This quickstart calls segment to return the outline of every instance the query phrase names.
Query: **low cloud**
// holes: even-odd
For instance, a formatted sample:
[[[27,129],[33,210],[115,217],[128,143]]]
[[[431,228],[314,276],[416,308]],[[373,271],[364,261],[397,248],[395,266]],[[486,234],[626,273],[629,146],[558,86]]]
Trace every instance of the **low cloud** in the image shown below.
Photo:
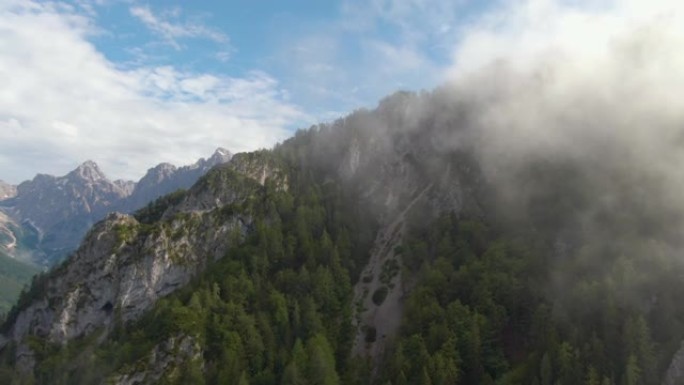
[[[211,153],[218,146],[244,151],[270,146],[288,136],[292,127],[310,122],[310,118],[287,99],[277,80],[263,72],[248,72],[243,78],[184,71],[171,66],[154,67],[144,66],[122,69],[102,55],[87,39],[97,32],[88,14],[81,14],[59,3],[9,2],[0,7],[0,76],[3,86],[0,96],[0,164],[3,179],[16,183],[32,177],[36,171],[55,174],[65,173],[87,158],[97,161],[110,176],[116,178],[138,178],[148,168],[162,161],[184,164]],[[202,30],[187,31],[168,29],[169,37],[203,35]]]
[[[684,182],[684,173],[678,171],[684,159],[684,99],[680,96],[684,85],[684,5],[677,1],[658,0],[649,2],[635,1],[572,2],[543,0],[515,1],[489,14],[466,29],[454,57],[455,64],[450,71],[452,88],[468,98],[482,102],[478,117],[482,146],[492,167],[510,164],[510,160],[531,156],[564,157],[592,162],[620,162],[638,172],[658,173],[675,183]]]
[[[684,224],[684,110],[684,4],[678,1],[578,1],[527,0],[508,3],[467,26],[454,53],[454,64],[449,72],[450,82],[443,92],[467,112],[469,129],[452,133],[440,142],[454,147],[468,146],[476,152],[487,176],[502,199],[501,210],[544,217],[541,226],[559,225],[558,232],[571,231],[577,245],[592,244],[616,248],[621,244],[623,253],[642,252],[645,264],[658,243],[668,245],[671,255],[680,254]],[[623,245],[650,245],[640,250]],[[597,253],[595,259],[599,264],[603,256]]]

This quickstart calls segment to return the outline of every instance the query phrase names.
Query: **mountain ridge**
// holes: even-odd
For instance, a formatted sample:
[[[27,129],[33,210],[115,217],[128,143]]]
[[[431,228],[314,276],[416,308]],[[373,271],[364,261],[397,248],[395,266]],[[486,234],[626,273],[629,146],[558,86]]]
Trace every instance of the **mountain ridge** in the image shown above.
[[[61,177],[44,174],[38,174],[31,180],[20,183],[16,188],[16,194],[0,201],[0,209],[18,224],[30,222],[41,234],[40,244],[32,261],[39,264],[54,264],[75,249],[88,228],[110,211],[132,212],[159,197],[179,189],[190,187],[197,179],[212,167],[230,159],[230,152],[222,148],[218,148],[209,159],[202,158],[192,165],[177,168],[163,163],[151,169],[137,182],[120,180],[110,181],[95,161],[89,160],[81,163],[78,167]]]

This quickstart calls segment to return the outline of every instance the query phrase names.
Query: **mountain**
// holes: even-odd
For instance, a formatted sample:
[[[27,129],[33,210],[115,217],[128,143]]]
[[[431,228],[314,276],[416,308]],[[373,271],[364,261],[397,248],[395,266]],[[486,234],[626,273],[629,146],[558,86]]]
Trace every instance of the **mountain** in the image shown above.
[[[0,200],[11,198],[16,195],[16,186],[12,185],[9,184],[1,180],[0,181]]]
[[[2,210],[19,223],[28,223],[39,231],[40,237],[37,253],[43,253],[34,257],[34,261],[51,261],[61,258],[71,251],[80,241],[83,235],[93,224],[111,210],[114,203],[125,197],[126,191],[108,180],[96,164],[88,160],[68,174],[61,177],[39,174],[32,180],[18,184],[16,197],[2,202]]]
[[[301,131],[273,149],[235,155],[230,161],[209,171],[189,189],[165,196],[130,215],[112,213],[90,230],[76,253],[61,265],[38,277],[6,318],[0,341],[0,382],[149,384],[153,383],[352,384],[587,384],[674,384],[682,380],[684,323],[681,241],[682,219],[677,192],[659,172],[670,168],[646,168],[634,151],[621,151],[625,141],[603,141],[592,152],[593,140],[578,146],[547,147],[552,137],[513,136],[512,120],[503,118],[496,97],[479,90],[474,96],[450,87],[419,94],[401,92],[382,100],[375,110],[360,110],[340,120]],[[585,116],[575,121],[567,110],[561,121],[586,123]]]
[[[95,162],[87,161],[65,176],[59,177],[38,174],[33,180],[24,182],[17,187],[0,183],[0,194],[7,194],[7,199],[0,200],[0,281],[4,282],[0,299],[0,313],[6,313],[18,297],[23,287],[30,282],[32,276],[43,269],[39,266],[53,265],[75,250],[90,227],[112,211],[131,212],[147,204],[160,196],[189,187],[213,166],[226,162],[232,156],[227,150],[219,148],[209,159],[201,159],[193,165],[177,168],[167,164],[162,164],[150,170],[138,183],[120,180],[112,182],[106,177]]]
[[[138,183],[120,180],[110,181],[95,162],[87,161],[68,174],[61,177],[39,174],[33,180],[24,182],[17,186],[15,196],[0,202],[0,210],[13,220],[14,228],[23,228],[25,232],[37,233],[39,240],[33,243],[33,249],[27,248],[22,255],[26,259],[42,265],[53,265],[75,250],[89,228],[111,211],[118,211],[128,213],[140,208],[159,197],[179,189],[189,188],[197,179],[212,167],[230,159],[230,152],[220,148],[208,159],[201,159],[193,165],[178,168],[168,164],[162,164],[150,170]],[[7,227],[5,233],[11,234]]]
[[[120,211],[128,213],[140,208],[163,195],[170,193],[179,189],[186,189],[193,185],[197,180],[214,166],[228,162],[233,155],[227,150],[219,147],[210,158],[206,159],[202,158],[192,165],[184,166],[179,168],[167,163],[162,163],[153,168],[149,169],[145,175],[136,184],[130,195],[120,203]]]

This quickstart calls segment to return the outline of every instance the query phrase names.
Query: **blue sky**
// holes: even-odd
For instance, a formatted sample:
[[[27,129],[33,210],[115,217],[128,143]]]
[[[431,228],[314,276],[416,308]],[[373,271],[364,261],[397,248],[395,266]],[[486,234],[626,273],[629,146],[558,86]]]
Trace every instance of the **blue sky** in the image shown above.
[[[221,146],[237,152],[272,146],[298,129],[340,117],[360,107],[373,107],[381,97],[400,89],[417,90],[433,88],[444,80],[463,26],[480,17],[490,5],[486,2],[470,0],[204,1],[75,0],[65,1],[6,0],[0,4],[0,76],[6,92],[0,94],[0,178],[15,184],[38,173],[64,174],[88,158],[97,161],[112,178],[136,179],[158,162],[189,163]]]
[[[16,184],[39,173],[63,175],[87,159],[95,160],[111,178],[137,179],[157,163],[188,164],[222,146],[236,152],[267,148],[291,135],[293,131],[320,122],[331,121],[361,107],[373,108],[379,99],[398,90],[427,90],[502,60],[520,65],[535,62],[537,54],[550,47],[598,47],[604,32],[589,27],[614,24],[644,13],[644,7],[679,7],[677,0],[434,0],[243,1],[33,0],[0,0],[0,161],[0,179]]]
[[[104,32],[90,40],[108,59],[124,67],[171,65],[185,71],[243,77],[255,71],[263,72],[276,79],[291,101],[300,107],[314,119],[330,119],[360,107],[371,106],[381,97],[398,89],[415,89],[432,88],[442,80],[442,70],[451,64],[451,54],[458,37],[458,27],[484,11],[487,1],[417,1],[413,0],[389,1],[298,1],[193,1],[105,2],[99,6],[91,6],[95,22]]]

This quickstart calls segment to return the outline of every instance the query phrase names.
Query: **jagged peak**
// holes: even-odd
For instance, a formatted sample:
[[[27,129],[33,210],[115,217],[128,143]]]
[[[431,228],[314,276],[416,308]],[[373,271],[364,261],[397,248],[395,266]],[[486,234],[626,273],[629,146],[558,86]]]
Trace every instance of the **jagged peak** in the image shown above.
[[[100,170],[99,166],[95,162],[91,160],[87,160],[80,165],[67,176],[77,176],[83,179],[94,181],[98,180],[107,179],[103,172]]]
[[[99,170],[99,167],[96,162],[95,162],[91,160],[87,160],[81,164],[77,169],[90,169]]]
[[[177,169],[177,166],[167,162],[164,162],[159,164],[152,168],[148,169],[148,173],[152,172],[165,171],[167,170],[174,171]]]
[[[223,163],[227,162],[234,156],[229,150],[219,147],[214,152],[211,157],[206,160],[206,163],[212,166]]]
[[[222,147],[218,147],[215,151],[213,155],[214,156],[218,155],[225,156],[232,156],[232,152]]]
[[[178,169],[175,165],[168,163],[164,162],[159,164],[154,167],[149,169],[146,173],[135,186],[135,190],[149,188],[157,183],[168,178],[175,173]]]

